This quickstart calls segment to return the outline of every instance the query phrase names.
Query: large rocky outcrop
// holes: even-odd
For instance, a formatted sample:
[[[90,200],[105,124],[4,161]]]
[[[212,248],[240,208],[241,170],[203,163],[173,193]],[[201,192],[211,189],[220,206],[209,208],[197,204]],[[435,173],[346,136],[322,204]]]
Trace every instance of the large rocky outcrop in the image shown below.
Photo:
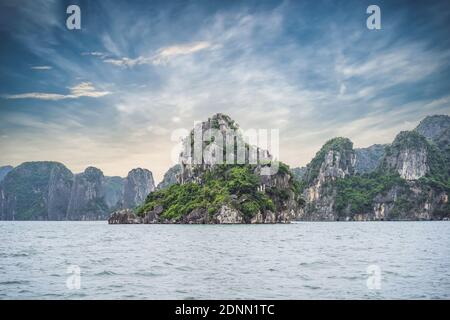
[[[172,167],[165,173],[162,181],[158,184],[157,189],[157,190],[161,190],[166,188],[172,185],[177,183],[177,176],[180,175],[181,171],[181,167],[178,163]]]
[[[112,213],[108,220],[109,225],[110,224],[137,224],[142,223],[142,218],[138,217],[131,209],[124,209]]]
[[[88,167],[83,173],[75,175],[62,164],[55,162],[27,162],[11,170],[0,183],[0,220],[89,220],[106,219],[112,211],[124,208],[133,208],[143,203],[148,193],[154,190],[154,184],[151,172],[143,169],[131,170],[127,178],[115,177],[105,177],[99,168]],[[125,189],[127,198],[125,200]]]
[[[72,186],[73,174],[65,166],[60,163],[54,162],[27,162],[22,164],[10,171],[1,183],[0,188],[0,218],[3,220],[63,220],[65,216],[70,196]]]
[[[335,212],[334,207],[336,192],[336,185],[332,182],[354,174],[355,170],[355,153],[353,149],[353,143],[347,138],[338,137],[330,140],[326,143],[307,166],[304,178],[306,185],[304,192],[304,197],[307,204],[304,213],[301,218],[307,220],[335,220]]]
[[[379,165],[385,153],[385,149],[388,145],[378,144],[373,145],[366,148],[356,148],[355,151],[356,162],[355,163],[355,173],[361,173],[361,174],[373,172]]]
[[[428,139],[428,141],[436,146],[442,154],[448,164],[450,161],[450,116],[446,115],[436,115],[434,116],[429,116],[422,120],[419,124],[414,130]]]
[[[108,209],[105,198],[105,178],[102,171],[93,167],[88,167],[84,172],[76,175],[74,181],[68,208],[67,211],[67,220],[93,220],[104,219],[107,217]]]
[[[269,162],[272,158],[269,152],[245,143],[236,123],[227,116],[222,114],[216,114],[192,130],[190,135],[183,142],[183,148],[180,154],[180,171],[177,177],[177,183],[149,195],[145,203],[139,211],[144,223],[216,223],[220,224],[241,223],[264,223],[289,222],[300,214],[303,202],[299,193],[299,189],[288,167],[281,163]],[[194,154],[197,145],[201,151],[201,158],[196,162]],[[202,140],[195,142],[190,138],[196,139],[197,135]]]
[[[444,135],[448,129],[442,130],[433,125],[433,130],[425,130],[428,134],[428,139],[420,134],[418,130],[400,132],[392,144],[384,147],[383,155],[376,169],[371,169],[367,172],[362,172],[357,170],[358,152],[353,151],[351,143],[348,139],[333,139],[326,143],[307,167],[307,171],[303,179],[306,204],[303,215],[299,219],[308,220],[424,220],[450,218],[450,206],[448,200],[450,188],[448,184],[450,165],[441,148],[436,142]]]
[[[446,115],[435,115],[431,116],[428,116],[422,120],[419,124],[415,129],[416,132],[433,142],[437,141],[447,132],[450,128],[450,116]]]
[[[403,179],[410,180],[416,180],[424,176],[429,172],[430,168],[429,158],[432,151],[430,145],[423,136],[414,131],[404,131],[399,133],[392,144],[386,148],[386,152],[381,164],[381,170],[397,172]]]
[[[121,177],[117,176],[111,177],[105,177],[104,182],[104,187],[105,191],[104,193],[106,205],[111,209],[119,209],[123,208],[124,196],[124,191],[125,179]]]
[[[143,203],[149,193],[155,190],[155,186],[153,177],[151,172],[146,169],[138,168],[130,171],[127,176],[125,183],[124,190],[124,198],[123,202],[125,208],[132,208],[137,206]]]

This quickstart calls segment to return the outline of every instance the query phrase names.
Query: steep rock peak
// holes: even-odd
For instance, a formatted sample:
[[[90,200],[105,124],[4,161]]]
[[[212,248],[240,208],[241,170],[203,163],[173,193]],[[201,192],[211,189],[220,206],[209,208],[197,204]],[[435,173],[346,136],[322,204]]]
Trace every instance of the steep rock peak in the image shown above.
[[[355,163],[355,153],[353,149],[353,143],[348,138],[339,137],[328,140],[307,166],[305,177],[306,181],[311,184],[316,180],[323,181],[327,178],[342,178],[348,175],[352,175],[354,173]]]
[[[428,139],[434,142],[441,137],[444,132],[450,128],[450,116],[446,115],[431,115],[433,116],[428,116],[422,120],[419,124],[414,130],[419,133]]]
[[[201,183],[203,174],[211,170],[218,164],[263,164],[264,167],[269,167],[273,157],[268,151],[246,142],[246,138],[236,122],[226,115],[221,113],[217,113],[203,122],[196,123],[188,136],[183,140],[182,147],[179,158],[179,163],[181,166],[181,171],[177,176],[177,183],[197,182]]]
[[[393,171],[398,173],[403,178],[407,180],[416,180],[426,175],[430,170],[429,161],[430,153],[432,149],[426,138],[416,131],[401,131],[396,137],[393,143],[386,148],[386,153],[380,167],[381,170]]]
[[[92,166],[88,167],[87,167],[83,173],[82,172],[83,177],[87,179],[89,181],[94,181],[99,178],[103,178],[104,177],[103,172],[99,169],[95,167],[90,167]]]
[[[164,175],[163,179],[158,185],[156,189],[159,190],[164,189],[176,183],[177,183],[177,177],[181,172],[181,166],[178,164],[176,164],[167,171]]]
[[[137,168],[130,171],[127,176],[124,189],[124,208],[132,208],[142,204],[146,198],[149,193],[155,190],[155,186],[153,176],[149,170],[140,168]]]

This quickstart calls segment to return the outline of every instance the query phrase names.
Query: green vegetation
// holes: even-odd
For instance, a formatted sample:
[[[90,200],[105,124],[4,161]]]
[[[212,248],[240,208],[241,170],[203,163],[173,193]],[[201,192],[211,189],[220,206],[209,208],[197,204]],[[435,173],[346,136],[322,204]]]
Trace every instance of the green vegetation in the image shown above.
[[[58,173],[65,182],[70,185],[72,177],[71,172],[62,164],[55,162],[25,162],[14,169],[8,174],[2,182],[4,187],[5,192],[15,195],[16,214],[14,219],[21,220],[38,220],[47,218],[47,200],[49,189],[49,182],[52,176]]]
[[[427,164],[430,170],[426,176],[419,179],[419,181],[422,187],[427,187],[436,188],[443,191],[450,191],[450,175],[448,161],[446,160],[445,153],[441,152],[436,145],[427,141],[427,139],[415,131],[402,131],[396,138],[392,145],[386,148],[386,155],[389,157],[397,157],[399,152],[403,149],[421,150],[425,150],[427,157]],[[380,174],[386,171],[386,166],[384,163],[378,170]]]
[[[395,186],[406,186],[406,181],[401,178],[398,174],[388,175],[381,175],[375,172],[374,173],[361,175],[357,175],[339,179],[336,180],[336,188],[337,192],[336,196],[335,209],[339,214],[350,213],[354,214],[372,211],[372,206],[375,196],[388,190]]]
[[[407,181],[403,179],[397,174],[381,174],[377,171],[370,174],[351,176],[336,180],[336,193],[335,209],[339,215],[364,213],[372,211],[374,199],[377,195],[381,195],[395,187],[403,191],[398,193],[393,210],[391,212],[391,218],[400,217],[400,213],[408,212],[414,208],[414,203],[410,201],[411,192],[407,185]],[[440,176],[434,176],[429,174],[418,180],[420,187],[424,190],[423,197],[428,191],[437,190],[450,192],[450,180],[442,181]],[[415,197],[417,201],[422,202],[419,198]]]
[[[196,209],[200,209],[207,210],[211,217],[219,210],[222,205],[227,205],[241,211],[246,219],[250,220],[256,213],[269,210],[274,211],[278,208],[270,196],[270,192],[264,193],[257,190],[260,183],[260,176],[254,173],[255,166],[249,165],[217,165],[211,170],[204,173],[201,177],[201,183],[197,183],[175,184],[166,189],[157,191],[150,193],[143,205],[137,209],[137,213],[141,216],[159,206],[163,206],[162,218],[176,221]],[[284,194],[289,198],[288,190],[282,190],[279,192]],[[289,167],[283,164],[282,173],[287,168],[289,173]]]

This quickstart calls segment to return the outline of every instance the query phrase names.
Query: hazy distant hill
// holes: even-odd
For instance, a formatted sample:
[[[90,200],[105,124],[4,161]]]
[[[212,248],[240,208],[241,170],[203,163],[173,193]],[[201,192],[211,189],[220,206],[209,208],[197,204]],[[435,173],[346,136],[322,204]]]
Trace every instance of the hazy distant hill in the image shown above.
[[[0,184],[0,220],[89,220],[106,219],[113,210],[121,208],[132,208],[142,204],[149,192],[155,189],[151,171],[143,169],[133,169],[126,178],[116,177],[105,177],[100,169],[92,167],[87,168],[83,173],[74,174],[61,163],[47,161],[49,162],[26,162],[12,169],[7,167],[8,172]]]

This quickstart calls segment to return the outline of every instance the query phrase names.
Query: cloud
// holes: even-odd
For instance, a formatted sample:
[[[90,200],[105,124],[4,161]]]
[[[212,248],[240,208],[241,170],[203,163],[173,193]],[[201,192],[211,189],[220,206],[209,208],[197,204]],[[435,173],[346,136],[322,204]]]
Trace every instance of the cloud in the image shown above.
[[[145,58],[140,56],[140,57],[134,59],[126,58],[128,57],[117,58],[113,58],[103,59],[104,62],[112,64],[116,66],[125,67],[134,67],[135,65],[150,64],[152,60],[148,58]]]
[[[97,91],[93,84],[90,82],[83,82],[71,88],[70,87],[71,94],[72,96],[77,97],[91,97],[96,98],[104,96],[110,94],[110,92],[106,91]]]
[[[91,51],[93,52],[84,52],[80,55],[87,56],[92,56],[97,57],[104,58],[108,56],[106,53],[95,51]]]
[[[11,123],[8,129],[10,151],[1,156],[24,160],[36,157],[64,160],[82,169],[88,158],[101,167],[118,173],[138,164],[151,169],[155,175],[161,177],[170,164],[171,131],[181,128],[191,128],[195,120],[203,120],[217,112],[228,113],[244,129],[255,128],[280,128],[280,158],[293,166],[306,164],[326,140],[339,135],[347,136],[358,146],[390,142],[399,130],[414,128],[411,124],[428,114],[449,112],[449,45],[447,38],[438,35],[441,22],[429,19],[430,23],[412,27],[406,16],[396,16],[385,23],[383,32],[368,31],[353,7],[353,2],[336,11],[319,5],[311,15],[311,8],[300,3],[285,1],[279,5],[254,7],[248,3],[209,11],[195,10],[195,6],[177,6],[181,18],[174,22],[171,7],[157,5],[150,20],[146,11],[127,6],[99,4],[97,19],[90,19],[94,32],[85,33],[83,42],[66,32],[50,32],[50,28],[62,25],[57,18],[41,33],[33,32],[45,20],[43,15],[35,19],[29,7],[29,19],[20,19],[21,26],[31,19],[33,24],[10,33],[44,64],[52,65],[55,71],[46,73],[49,87],[63,89],[10,95],[10,99],[70,100],[56,110],[62,114],[55,120],[55,109],[43,103],[36,116],[42,117],[42,126],[35,131]],[[85,128],[77,129],[79,141],[73,138],[73,130],[67,130],[67,118],[83,111],[88,112],[78,116]],[[96,109],[75,98],[83,96],[97,98],[110,92],[116,93],[112,98],[96,100]],[[0,127],[3,131],[6,120],[19,110],[0,107]],[[29,143],[30,132],[39,133],[36,144]],[[17,79],[17,92],[31,91],[20,87],[25,76]],[[42,76],[37,72],[31,72],[27,63],[25,68],[33,76]],[[144,66],[169,66],[169,68],[138,68]],[[78,83],[88,78],[93,83]],[[43,79],[29,79],[38,83]],[[51,139],[61,139],[51,144]],[[0,149],[5,150],[4,142]]]
[[[63,94],[34,92],[11,95],[3,95],[2,97],[6,99],[30,99],[47,100],[56,101],[66,99],[74,99],[82,97],[98,98],[112,93],[108,91],[99,91],[94,87],[92,83],[88,82],[83,82],[75,86],[70,87],[70,94],[65,95]]]
[[[34,70],[49,70],[53,68],[50,66],[32,66],[31,69]]]
[[[106,63],[112,64],[116,66],[123,67],[133,67],[137,65],[151,64],[156,65],[164,64],[168,63],[170,59],[174,58],[178,56],[190,55],[202,50],[213,48],[212,44],[206,41],[202,41],[200,42],[193,42],[188,44],[176,45],[172,46],[164,47],[158,50],[154,55],[147,57],[143,56],[139,56],[136,58],[123,57],[117,58],[108,57],[108,55],[97,52],[93,52],[85,54],[86,55],[98,56]]]
[[[204,41],[200,42],[196,42],[184,45],[179,45],[171,46],[160,49],[156,55],[152,59],[152,63],[157,64],[167,62],[170,58],[182,55],[187,55],[192,54],[199,51],[207,49],[211,47],[211,43]]]

